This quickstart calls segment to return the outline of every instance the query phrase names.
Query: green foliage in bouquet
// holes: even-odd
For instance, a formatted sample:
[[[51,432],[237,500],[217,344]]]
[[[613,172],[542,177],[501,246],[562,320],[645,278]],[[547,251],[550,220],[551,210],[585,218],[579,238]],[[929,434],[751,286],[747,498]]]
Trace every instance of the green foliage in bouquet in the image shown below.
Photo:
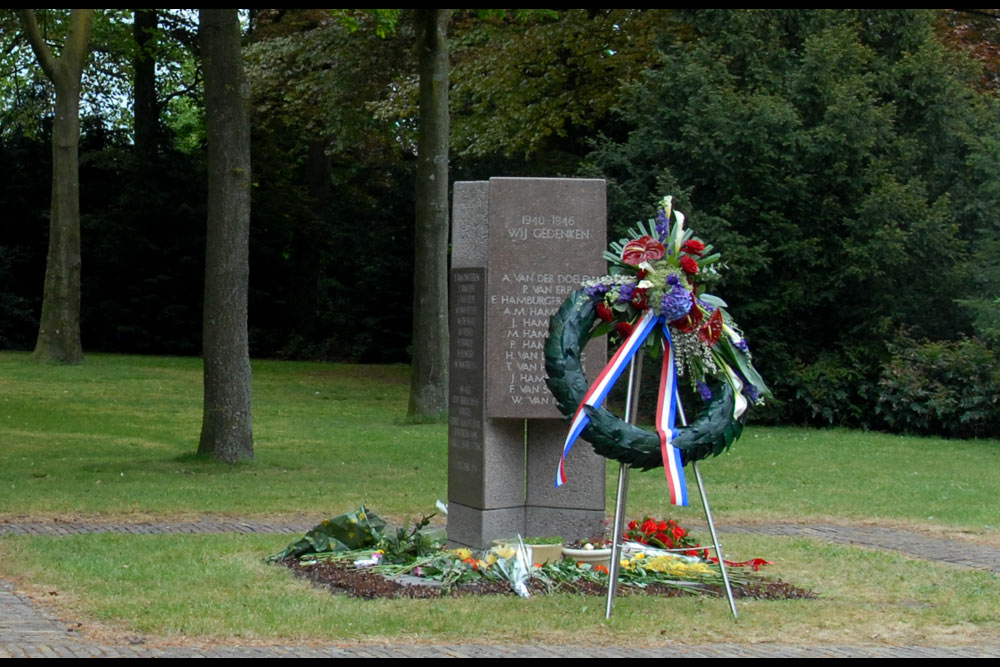
[[[290,544],[282,551],[268,558],[272,562],[314,553],[348,551],[373,546],[379,541],[386,524],[380,517],[370,512],[362,505],[354,510],[323,521],[312,529],[302,538]]]

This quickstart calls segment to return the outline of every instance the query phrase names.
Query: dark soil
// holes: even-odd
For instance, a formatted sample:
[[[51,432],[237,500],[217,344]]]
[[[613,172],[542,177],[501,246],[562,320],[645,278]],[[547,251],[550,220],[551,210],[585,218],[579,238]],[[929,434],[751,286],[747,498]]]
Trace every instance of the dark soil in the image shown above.
[[[387,598],[426,598],[459,597],[470,595],[514,595],[506,582],[479,582],[457,585],[448,589],[434,585],[409,585],[392,580],[372,571],[354,568],[352,564],[333,562],[320,562],[304,567],[299,560],[287,560],[279,563],[292,569],[296,576],[306,579],[335,593],[366,599]],[[749,585],[733,587],[734,597],[771,600],[790,599],[814,599],[815,593],[778,580],[761,579]],[[719,586],[707,586],[697,591],[690,591],[660,584],[652,584],[643,589],[622,584],[619,589],[618,596],[641,595],[653,595],[665,597],[678,597],[697,594],[725,595],[725,589]],[[603,596],[607,596],[607,586],[590,582],[560,583],[553,592]],[[528,588],[533,595],[549,593],[539,581],[529,581]]]

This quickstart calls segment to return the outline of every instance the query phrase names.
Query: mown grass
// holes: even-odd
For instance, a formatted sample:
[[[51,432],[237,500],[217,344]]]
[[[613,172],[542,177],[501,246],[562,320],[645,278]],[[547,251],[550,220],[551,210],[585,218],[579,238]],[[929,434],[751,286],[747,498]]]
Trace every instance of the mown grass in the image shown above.
[[[69,605],[73,612],[126,633],[149,633],[174,641],[193,637],[221,641],[233,639],[367,641],[472,641],[642,644],[668,642],[902,643],[906,644],[988,642],[1000,641],[1000,579],[988,573],[964,571],[892,554],[790,538],[731,536],[727,546],[734,553],[765,555],[775,561],[768,574],[814,589],[821,596],[817,600],[739,601],[740,623],[733,623],[724,599],[619,598],[612,621],[603,621],[603,598],[568,595],[538,596],[523,601],[515,596],[428,600],[358,600],[329,594],[292,578],[286,568],[264,565],[261,556],[279,550],[288,538],[269,536],[154,536],[84,535],[58,538],[5,538],[0,544],[6,574],[36,583],[36,589]]]
[[[998,641],[998,583],[993,574],[966,571],[889,554],[798,539],[728,536],[727,551],[736,558],[764,557],[777,561],[770,573],[821,593],[817,601],[744,602],[740,624],[732,625],[724,601],[622,599],[611,623],[604,623],[600,599],[560,595],[523,601],[515,598],[360,602],[314,590],[261,560],[290,542],[289,537],[83,535],[57,538],[0,538],[0,573],[36,590],[56,591],[64,609],[123,630],[170,637],[294,639],[382,639],[604,642],[716,641],[947,642]],[[407,368],[253,361],[256,460],[233,468],[194,457],[201,419],[201,363],[198,359],[93,355],[79,367],[36,365],[24,353],[0,353],[0,520],[73,516],[98,519],[179,518],[202,514],[240,516],[307,515],[319,519],[365,504],[390,519],[430,512],[436,499],[446,499],[446,425],[405,423]],[[910,438],[849,431],[751,427],[728,455],[701,464],[717,521],[729,523],[784,520],[870,521],[971,532],[997,541],[999,442]],[[691,525],[702,517],[690,473],[691,508],[669,509],[660,471],[632,474],[628,516],[671,515]],[[608,497],[613,495],[616,466],[608,466]]]
[[[0,361],[0,516],[49,516],[53,514],[169,516],[206,513],[245,516],[306,513],[324,517],[365,503],[387,516],[399,518],[431,509],[436,499],[446,499],[447,425],[406,423],[407,367],[253,361],[255,461],[235,467],[195,458],[201,418],[201,361],[190,358],[90,355],[83,366],[34,365],[26,354],[3,352]],[[713,508],[721,521],[745,521],[828,517],[943,525],[980,532],[994,530],[999,512],[1000,441],[950,441],[839,430],[749,427],[730,453],[701,465]],[[629,501],[630,516],[667,512],[661,471],[633,473]],[[691,508],[674,512],[684,518],[701,516],[692,475],[688,473]],[[617,466],[609,465],[607,492],[612,499]]]
[[[957,441],[902,436],[837,429],[762,428],[750,426],[728,454],[699,464],[716,520],[728,522],[820,519],[901,523],[917,529],[950,527],[982,534],[1000,532],[1000,440]],[[629,513],[662,512],[664,493],[662,470],[631,475]],[[701,514],[694,475],[687,472],[691,508],[684,510],[686,517]]]
[[[233,467],[194,457],[201,423],[201,362],[197,359],[89,355],[85,365],[70,367],[35,365],[23,354],[1,353],[0,362],[0,515],[177,515],[205,513],[236,515],[333,514],[367,501],[389,515],[402,515],[431,506],[446,495],[446,427],[440,424],[410,424],[404,423],[408,368],[287,363],[267,361],[254,362],[254,424],[256,461]]]

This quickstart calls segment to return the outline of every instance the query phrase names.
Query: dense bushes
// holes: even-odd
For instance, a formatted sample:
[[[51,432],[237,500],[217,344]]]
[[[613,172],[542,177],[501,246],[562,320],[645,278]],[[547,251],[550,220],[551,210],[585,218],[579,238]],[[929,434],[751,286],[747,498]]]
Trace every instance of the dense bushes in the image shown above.
[[[894,346],[892,359],[884,370],[878,385],[877,414],[891,430],[909,433],[955,437],[1000,437],[1000,351],[972,338],[952,342],[944,341],[916,342],[906,341]]]
[[[590,156],[591,172],[609,179],[609,209],[614,225],[628,225],[651,210],[658,197],[672,192],[699,236],[714,243],[731,265],[718,292],[732,304],[731,313],[743,325],[758,367],[776,393],[770,407],[752,417],[773,422],[900,428],[904,423],[876,413],[879,377],[893,354],[888,346],[900,329],[917,338],[955,340],[974,331],[970,312],[957,301],[974,293],[996,296],[998,284],[977,285],[983,263],[971,254],[987,231],[1000,229],[994,194],[1000,177],[997,112],[991,98],[976,92],[977,70],[961,53],[945,48],[934,34],[934,14],[908,11],[703,11],[679,14],[683,24],[662,46],[662,62],[622,101],[621,118],[632,128],[626,141],[602,140]]]

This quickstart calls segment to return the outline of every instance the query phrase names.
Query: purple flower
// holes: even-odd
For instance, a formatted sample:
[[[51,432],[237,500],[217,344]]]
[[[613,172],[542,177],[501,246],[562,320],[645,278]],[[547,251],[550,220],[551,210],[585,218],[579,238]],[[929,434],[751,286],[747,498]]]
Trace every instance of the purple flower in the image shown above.
[[[607,285],[602,283],[596,283],[596,284],[586,287],[584,291],[586,295],[592,298],[596,296],[605,294],[609,289]]]
[[[667,219],[665,209],[659,208],[657,215],[657,219],[655,229],[657,235],[661,240],[667,237],[669,227],[669,223]]]
[[[745,383],[742,392],[748,401],[752,403],[756,403],[760,397],[759,393],[755,386],[749,383]]]
[[[630,302],[633,296],[634,291],[635,287],[633,284],[624,284],[619,287],[619,292],[618,303],[625,303]]]
[[[690,292],[676,284],[672,289],[663,296],[661,303],[660,314],[664,316],[668,322],[683,318],[691,309],[693,301]]]
[[[714,312],[715,309],[716,308],[699,299],[698,302],[700,306],[704,309],[706,313],[710,314]]]
[[[745,340],[741,338],[738,342],[735,343],[735,347],[742,352],[749,355],[749,348]]]
[[[710,388],[707,384],[700,380],[697,383],[697,389],[703,401],[707,402],[711,400],[713,396],[713,394]]]
[[[676,286],[680,284],[680,281],[676,274],[671,274],[666,278],[666,283],[673,286]]]

